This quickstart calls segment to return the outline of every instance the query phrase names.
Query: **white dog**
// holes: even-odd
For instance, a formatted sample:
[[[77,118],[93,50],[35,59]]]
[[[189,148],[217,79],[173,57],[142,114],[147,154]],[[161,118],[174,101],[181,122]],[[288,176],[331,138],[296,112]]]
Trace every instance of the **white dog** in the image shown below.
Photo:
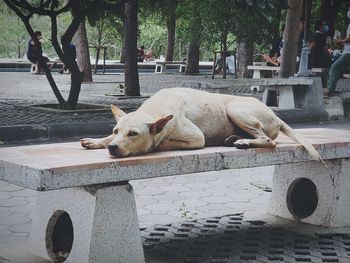
[[[272,110],[257,99],[250,97],[243,97],[211,93],[185,88],[174,88],[161,90],[144,102],[142,106],[134,112],[127,114],[112,105],[112,111],[118,124],[113,128],[113,134],[107,137],[99,139],[83,138],[80,143],[84,148],[91,149],[108,147],[109,152],[112,156],[123,157],[143,154],[154,151],[181,149],[194,149],[206,146],[234,146],[238,148],[254,148],[259,147],[272,148],[276,146],[275,139],[281,131],[296,142],[301,144],[315,160],[322,160],[318,153],[310,143],[274,114]]]

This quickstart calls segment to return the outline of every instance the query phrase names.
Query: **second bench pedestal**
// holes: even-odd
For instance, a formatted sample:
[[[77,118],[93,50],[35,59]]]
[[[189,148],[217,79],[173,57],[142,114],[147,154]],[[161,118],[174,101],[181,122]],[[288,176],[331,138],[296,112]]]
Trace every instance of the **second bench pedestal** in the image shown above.
[[[350,177],[347,172],[350,168],[350,159],[333,160],[326,161],[327,167],[326,167],[315,161],[290,164],[276,165],[273,180],[273,186],[269,209],[270,214],[289,219],[297,220],[306,223],[328,227],[346,227],[350,226]]]

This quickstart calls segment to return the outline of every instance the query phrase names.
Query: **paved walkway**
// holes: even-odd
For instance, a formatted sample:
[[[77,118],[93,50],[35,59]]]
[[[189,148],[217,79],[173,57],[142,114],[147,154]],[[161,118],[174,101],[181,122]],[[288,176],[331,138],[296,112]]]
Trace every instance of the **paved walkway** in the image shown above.
[[[167,224],[192,218],[197,219],[236,213],[265,211],[271,191],[273,167],[263,167],[261,168],[247,169],[212,172],[199,175],[195,174],[144,180],[132,181],[136,196],[137,209],[141,228],[149,227],[155,224]],[[56,101],[44,76],[25,73],[0,73],[0,81],[2,85],[0,92],[0,128],[8,126],[56,123],[57,124],[68,123],[72,124],[96,121],[114,122],[110,112],[93,114],[61,114],[36,111],[28,108],[29,105],[47,103]],[[11,247],[27,243],[36,196],[36,192],[0,181],[0,248]],[[130,108],[137,107],[144,99],[136,99],[124,100],[105,96],[105,94],[117,92],[117,85],[123,82],[123,75],[94,75],[94,83],[83,84],[81,93],[80,102],[85,102],[103,104],[115,104]],[[151,95],[160,89],[177,86],[182,80],[189,79],[201,80],[209,78],[203,75],[192,76],[169,74],[140,74],[141,95]],[[63,95],[67,96],[69,88],[69,75],[54,74],[59,86],[62,90]],[[350,125],[347,121],[337,123],[315,124],[324,127],[342,128],[350,129]],[[306,127],[311,125],[299,125],[299,127]],[[14,142],[19,145],[25,142]]]
[[[54,95],[46,79],[45,75],[35,75],[28,73],[16,73],[12,72],[8,73],[0,73],[0,80],[2,84],[0,91],[0,126],[48,123],[75,122],[83,122],[96,120],[101,121],[112,121],[110,112],[105,113],[85,114],[60,114],[40,111],[27,108],[31,105],[50,103],[57,103]],[[123,108],[132,109],[137,108],[144,99],[126,99],[110,96],[106,96],[106,94],[114,94],[118,95],[122,94],[118,86],[124,83],[124,76],[121,74],[107,74],[105,75],[93,75],[93,83],[83,83],[79,99],[79,103],[86,103],[103,104],[108,106],[113,103]],[[140,73],[141,96],[149,96],[161,89],[180,86],[182,80],[204,80],[209,78],[205,75],[192,76],[175,74],[160,74]],[[62,94],[67,99],[70,87],[70,76],[66,74],[61,75],[57,73],[52,73]]]

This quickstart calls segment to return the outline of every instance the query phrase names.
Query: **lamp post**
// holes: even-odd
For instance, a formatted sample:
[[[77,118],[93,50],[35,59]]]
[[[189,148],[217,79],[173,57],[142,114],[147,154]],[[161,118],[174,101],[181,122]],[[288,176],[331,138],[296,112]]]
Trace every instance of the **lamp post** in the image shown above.
[[[304,6],[305,22],[304,33],[303,46],[300,59],[299,68],[297,75],[301,77],[305,77],[309,76],[308,64],[308,60],[310,52],[309,44],[310,34],[310,29],[309,31],[310,25],[310,17],[312,0],[304,0]]]

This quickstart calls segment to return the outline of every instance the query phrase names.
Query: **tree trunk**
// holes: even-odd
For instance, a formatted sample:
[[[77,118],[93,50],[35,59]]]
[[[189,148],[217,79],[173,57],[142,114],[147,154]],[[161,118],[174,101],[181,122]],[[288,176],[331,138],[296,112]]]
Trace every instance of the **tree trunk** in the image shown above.
[[[127,0],[125,4],[125,15],[126,15],[124,27],[124,45],[125,71],[125,79],[124,81],[125,85],[125,89],[124,94],[127,96],[140,96],[140,90],[138,70],[137,59],[137,28],[138,22],[137,18],[138,6],[138,0]]]
[[[94,73],[96,74],[97,73],[98,63],[100,55],[102,39],[103,27],[104,22],[103,18],[102,18],[97,25],[97,30],[98,36],[96,50],[95,71],[94,69]]]
[[[77,52],[77,62],[80,70],[83,74],[83,81],[86,82],[92,82],[92,69],[90,60],[89,47],[87,37],[85,23],[85,19],[79,26],[79,27],[74,37],[74,42],[76,46]]]
[[[223,53],[221,55],[222,62],[223,68],[223,79],[226,79],[226,65],[227,49],[227,35],[228,35],[227,31],[227,27],[225,25],[225,29],[222,36],[222,41]]]
[[[21,58],[22,57],[21,52],[21,40],[19,36],[17,36],[17,58]]]
[[[95,68],[94,72],[95,74],[97,73],[98,63],[100,55],[100,45],[98,44],[96,48],[96,55],[95,64]]]
[[[237,39],[237,50],[236,54],[237,58],[237,77],[242,78],[248,78],[252,76],[251,72],[247,70],[247,65],[252,65],[253,59],[253,42],[242,39]]]
[[[191,40],[193,41],[189,43],[187,51],[187,63],[185,73],[188,74],[198,74],[199,72],[199,51],[200,45],[195,40]]]
[[[126,50],[125,43],[125,39],[124,41],[125,35],[125,27],[126,23],[125,19],[127,18],[123,17],[122,19],[123,23],[122,28],[120,33],[119,33],[122,39],[121,42],[122,49],[120,53],[120,63],[124,63],[125,61],[125,48]]]
[[[167,14],[166,20],[167,32],[167,46],[166,57],[166,61],[173,61],[174,52],[175,44],[175,39],[176,19],[176,10],[177,0],[169,0],[166,7],[168,11]]]
[[[289,0],[288,3],[289,7],[286,18],[286,24],[285,28],[283,49],[282,56],[281,68],[279,74],[280,78],[287,78],[294,75],[295,71],[297,53],[298,49],[299,33],[299,21],[301,16],[303,3],[299,0]]]

